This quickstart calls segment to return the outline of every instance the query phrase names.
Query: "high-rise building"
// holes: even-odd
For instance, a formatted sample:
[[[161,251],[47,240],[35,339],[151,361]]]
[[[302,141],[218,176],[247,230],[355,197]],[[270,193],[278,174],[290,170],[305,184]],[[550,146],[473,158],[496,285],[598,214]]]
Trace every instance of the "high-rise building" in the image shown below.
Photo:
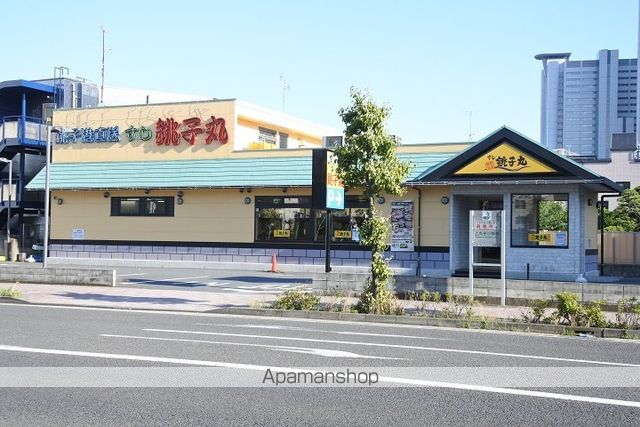
[[[541,95],[541,144],[576,159],[593,160],[610,160],[612,134],[636,133],[637,95],[637,59],[619,59],[617,50],[600,50],[596,60],[569,60],[571,53],[538,54],[534,57],[543,62]]]

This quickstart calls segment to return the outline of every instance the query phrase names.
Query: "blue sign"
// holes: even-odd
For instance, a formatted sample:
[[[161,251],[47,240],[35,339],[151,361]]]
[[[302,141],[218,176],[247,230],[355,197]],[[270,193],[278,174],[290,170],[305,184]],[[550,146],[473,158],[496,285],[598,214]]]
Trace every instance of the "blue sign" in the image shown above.
[[[120,142],[120,133],[118,125],[111,127],[89,128],[74,128],[70,131],[64,131],[60,134],[58,134],[56,141],[57,144],[72,144],[77,142],[86,143]]]
[[[344,188],[338,187],[327,187],[326,204],[326,208],[329,209],[344,210]]]

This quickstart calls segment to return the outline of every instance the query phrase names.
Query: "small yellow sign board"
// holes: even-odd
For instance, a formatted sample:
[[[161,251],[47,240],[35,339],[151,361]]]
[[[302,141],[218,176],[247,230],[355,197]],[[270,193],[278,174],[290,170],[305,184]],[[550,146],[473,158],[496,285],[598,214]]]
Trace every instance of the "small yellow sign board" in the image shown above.
[[[551,243],[552,241],[552,234],[547,232],[542,232],[544,233],[529,233],[528,236],[528,241],[532,242],[536,242]]]
[[[281,230],[274,230],[273,233],[274,237],[277,238],[289,238],[290,236],[290,230],[285,230],[279,229]]]
[[[557,171],[539,161],[530,155],[518,150],[508,143],[502,143],[502,144],[487,152],[462,168],[454,173],[456,175],[483,175],[506,174],[522,174],[545,173],[552,173]]]
[[[352,235],[352,232],[349,230],[334,230],[334,238],[342,238],[351,239]]]

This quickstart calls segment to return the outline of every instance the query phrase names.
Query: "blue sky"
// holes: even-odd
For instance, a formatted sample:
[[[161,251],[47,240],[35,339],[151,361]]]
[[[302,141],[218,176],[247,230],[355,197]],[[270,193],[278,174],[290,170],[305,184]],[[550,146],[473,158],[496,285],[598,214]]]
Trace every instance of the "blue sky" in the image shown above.
[[[505,124],[537,140],[539,136],[540,82],[541,64],[532,57],[539,52],[572,52],[572,59],[595,59],[599,49],[619,49],[621,58],[637,57],[638,4],[636,0],[547,0],[333,1],[261,1],[227,2],[183,0],[178,2],[116,1],[97,2],[75,1],[39,2],[14,2],[2,4],[2,63],[0,81],[19,78],[31,79],[52,77],[54,66],[69,66],[72,76],[78,75],[100,83],[101,25],[107,28],[106,85],[242,99],[280,111],[282,102],[281,73],[291,85],[286,100],[287,113],[332,126],[341,126],[336,111],[349,103],[349,86],[368,88],[376,100],[393,108],[388,131],[400,135],[405,143],[467,141],[469,132],[469,111],[473,112],[472,131],[477,139]]]

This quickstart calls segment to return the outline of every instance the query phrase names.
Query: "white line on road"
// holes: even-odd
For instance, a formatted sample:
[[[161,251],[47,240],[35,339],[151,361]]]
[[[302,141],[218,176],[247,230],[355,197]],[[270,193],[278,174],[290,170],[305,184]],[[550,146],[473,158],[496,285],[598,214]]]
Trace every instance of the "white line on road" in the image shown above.
[[[148,274],[149,273],[132,273],[130,274],[118,274],[118,277],[125,277],[140,276]]]
[[[288,326],[274,325],[235,324],[198,323],[194,325],[201,326],[228,327],[239,328],[269,329],[280,330],[285,330],[307,332],[313,332],[333,334],[380,337],[419,339],[445,341],[457,341],[450,338],[428,337],[422,336],[404,335],[392,334],[372,333],[349,331],[328,330],[308,328]]]
[[[159,282],[171,282],[184,281],[181,283],[188,284],[201,283],[197,281],[193,281],[193,279],[197,279],[206,278],[210,276],[194,276],[192,277],[180,277],[176,278],[158,279],[149,279],[133,282],[136,284],[154,283]],[[183,282],[186,280],[192,280],[190,281]]]
[[[469,350],[440,348],[393,344],[350,341],[345,341],[321,339],[309,338],[286,337],[246,334],[221,333],[215,332],[178,330],[147,328],[143,331],[172,333],[202,335],[226,336],[233,337],[296,341],[363,346],[394,348],[428,351],[469,354],[518,358],[567,362],[573,362],[612,366],[617,366],[640,367],[640,365],[635,364],[587,360],[533,355],[529,355]]]
[[[295,352],[320,356],[324,357],[376,359],[385,360],[408,360],[410,359],[393,357],[361,355],[355,353],[337,350],[299,347],[270,345],[249,343],[228,342],[192,339],[167,338],[159,337],[136,336],[112,334],[99,334],[103,337],[148,340],[182,342],[214,344],[237,346],[243,346],[265,348],[284,351]]]
[[[216,367],[263,371],[270,369],[282,372],[323,372],[325,371],[283,367],[277,367],[202,360],[170,358],[164,357],[103,353],[52,349],[34,348],[6,345],[0,345],[0,351],[9,351],[30,353],[49,354],[119,360],[129,360],[186,365]],[[505,388],[456,383],[432,381],[415,379],[388,377],[379,377],[379,382],[418,386],[456,389],[470,391],[476,391],[529,397],[602,404],[627,407],[640,408],[640,402],[584,396]]]

